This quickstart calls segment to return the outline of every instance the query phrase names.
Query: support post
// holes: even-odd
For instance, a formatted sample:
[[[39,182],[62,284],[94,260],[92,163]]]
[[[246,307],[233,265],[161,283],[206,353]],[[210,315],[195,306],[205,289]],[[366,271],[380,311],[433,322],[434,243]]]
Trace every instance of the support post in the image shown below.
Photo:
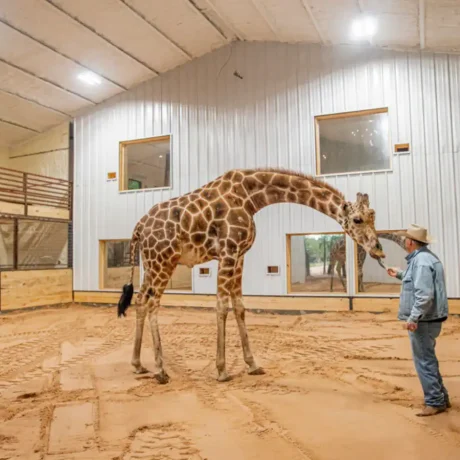
[[[14,219],[13,224],[13,264],[14,270],[18,270],[18,219]]]

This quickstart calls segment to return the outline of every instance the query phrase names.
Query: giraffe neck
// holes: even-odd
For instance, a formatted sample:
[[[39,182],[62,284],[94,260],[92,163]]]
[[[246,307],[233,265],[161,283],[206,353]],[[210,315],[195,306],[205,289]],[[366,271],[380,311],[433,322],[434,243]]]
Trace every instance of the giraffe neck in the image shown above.
[[[242,184],[248,196],[248,206],[253,215],[271,204],[286,203],[299,204],[308,206],[334,219],[341,225],[347,225],[341,209],[346,199],[336,190],[327,184],[311,177],[279,172],[265,171],[258,171],[244,177]]]

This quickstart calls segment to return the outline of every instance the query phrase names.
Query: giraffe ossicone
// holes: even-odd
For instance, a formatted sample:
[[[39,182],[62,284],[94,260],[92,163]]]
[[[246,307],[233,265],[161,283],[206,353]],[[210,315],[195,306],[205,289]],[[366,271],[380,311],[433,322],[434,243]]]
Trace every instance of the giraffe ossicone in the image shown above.
[[[213,260],[218,260],[217,289],[217,349],[216,364],[218,381],[225,381],[229,379],[226,369],[225,350],[226,323],[229,306],[232,302],[242,344],[243,354],[250,375],[265,373],[256,363],[251,350],[245,322],[245,309],[242,298],[242,283],[244,256],[253,244],[256,232],[253,216],[265,206],[280,203],[295,203],[308,206],[336,220],[346,232],[374,258],[385,257],[374,227],[375,213],[369,206],[369,195],[358,193],[355,202],[346,201],[342,193],[327,183],[308,175],[282,169],[269,168],[249,170],[237,169],[228,172],[200,188],[184,195],[155,205],[140,220],[135,227],[131,240],[130,255],[132,268],[130,284],[125,285],[118,306],[118,316],[124,315],[133,297],[132,289],[136,251],[140,248],[144,270],[144,279],[136,299],[136,332],[132,360],[136,373],[146,372],[141,364],[140,356],[145,319],[148,313],[154,346],[155,358],[155,376],[160,383],[166,383],[169,379],[163,367],[163,354],[157,319],[161,297],[177,265],[181,263],[190,267]]]

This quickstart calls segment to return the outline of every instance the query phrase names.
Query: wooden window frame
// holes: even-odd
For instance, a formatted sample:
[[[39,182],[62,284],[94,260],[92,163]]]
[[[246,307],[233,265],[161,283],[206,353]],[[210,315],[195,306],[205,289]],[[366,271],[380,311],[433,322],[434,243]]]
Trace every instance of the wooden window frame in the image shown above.
[[[346,292],[342,293],[336,293],[310,292],[312,293],[304,292],[296,292],[292,291],[291,276],[292,257],[291,252],[291,238],[294,236],[324,235],[345,235],[345,244],[347,248],[347,242],[346,233],[342,231],[325,231],[323,232],[316,232],[290,233],[286,234],[286,291],[288,295],[291,295],[301,297],[349,297],[348,286]]]
[[[157,190],[168,190],[172,189],[172,176],[173,178],[172,169],[172,134],[168,134],[164,135],[123,141],[119,141],[119,193],[136,193]],[[169,181],[169,186],[149,188],[145,188],[129,190],[128,187],[128,180],[126,154],[125,147],[130,145],[146,143],[162,142],[168,140],[170,145],[170,153],[169,162],[170,160],[169,173],[170,176]]]
[[[125,242],[129,242],[131,238],[123,238],[119,239],[111,239],[99,240],[99,280],[98,284],[99,290],[106,291],[113,291],[113,288],[108,288],[104,286],[104,282],[107,272],[108,267],[106,263],[107,249],[107,243]],[[138,261],[141,262],[140,256]],[[130,281],[127,278],[126,282]],[[141,280],[139,278],[139,285]],[[122,287],[120,285],[120,290]]]
[[[328,114],[318,115],[314,117],[315,129],[315,140],[316,162],[316,175],[320,177],[342,176],[360,174],[392,172],[393,170],[393,154],[391,146],[392,143],[391,138],[391,134],[390,113],[388,107],[380,107],[382,108],[368,109]],[[390,167],[387,169],[352,171],[339,173],[321,173],[320,137],[319,126],[319,121],[343,118],[350,118],[368,115],[378,114],[380,113],[386,113],[389,121],[388,138],[388,148],[390,163]]]

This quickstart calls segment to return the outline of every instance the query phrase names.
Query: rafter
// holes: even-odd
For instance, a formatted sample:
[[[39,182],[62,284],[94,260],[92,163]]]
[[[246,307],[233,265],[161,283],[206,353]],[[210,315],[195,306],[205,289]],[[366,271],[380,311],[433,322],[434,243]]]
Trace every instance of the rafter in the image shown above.
[[[422,51],[425,47],[425,0],[419,0],[419,29],[420,39],[419,37],[420,44],[420,48]]]
[[[325,45],[329,42],[325,39],[325,37],[319,25],[307,0],[301,0],[302,3],[310,18],[323,45]]]
[[[190,9],[196,14],[203,19],[214,28],[221,37],[222,38],[228,43],[229,39],[224,33],[204,12],[199,9],[194,0],[184,0],[187,5],[189,5]]]
[[[159,76],[159,72],[147,64],[122,48],[114,43],[106,37],[87,25],[79,19],[68,12],[60,6],[54,3],[53,4],[53,0],[42,0],[52,6],[61,13],[71,19],[82,27],[88,30],[122,53],[127,56],[134,61],[151,71],[155,76]]]
[[[94,71],[87,66],[83,64],[75,59],[61,52],[42,41],[34,37],[25,31],[14,26],[7,21],[0,17],[0,22],[6,26],[25,36],[44,47],[53,52],[69,60],[88,71],[92,73],[96,74],[105,80],[109,82],[120,89],[127,90],[127,88],[120,84],[105,76],[98,72]]]
[[[40,133],[40,131],[34,129],[17,123],[0,118],[0,123],[2,123],[13,126],[30,131],[36,133]]]
[[[280,39],[276,27],[267,13],[264,7],[260,4],[259,0],[250,0],[256,9],[263,18],[266,23],[267,24],[274,35],[278,40]]]
[[[235,36],[240,40],[243,42],[244,38],[240,32],[235,28],[225,16],[222,12],[221,13],[213,3],[212,0],[203,0],[209,8],[211,10],[218,16],[228,29],[230,29]]]
[[[63,87],[56,83],[51,81],[23,68],[18,66],[15,64],[0,58],[0,62],[10,67],[15,69],[20,72],[40,81],[45,84],[53,87],[68,94],[79,98],[93,106],[96,105],[96,102],[89,99],[82,95]]]
[[[31,103],[45,109],[53,112],[57,114],[62,115],[66,117],[71,117],[71,115],[69,114],[53,108],[53,107],[45,105],[37,101],[23,96],[17,93],[14,93],[1,88],[0,89],[0,93],[3,93],[16,98],[19,99],[23,100],[29,103]]]
[[[173,46],[180,54],[188,60],[193,59],[193,56],[184,49],[177,43],[171,38],[164,33],[154,24],[147,19],[143,14],[138,11],[125,0],[118,0],[123,4],[135,15],[140,18],[151,27],[155,34],[163,39]]]

